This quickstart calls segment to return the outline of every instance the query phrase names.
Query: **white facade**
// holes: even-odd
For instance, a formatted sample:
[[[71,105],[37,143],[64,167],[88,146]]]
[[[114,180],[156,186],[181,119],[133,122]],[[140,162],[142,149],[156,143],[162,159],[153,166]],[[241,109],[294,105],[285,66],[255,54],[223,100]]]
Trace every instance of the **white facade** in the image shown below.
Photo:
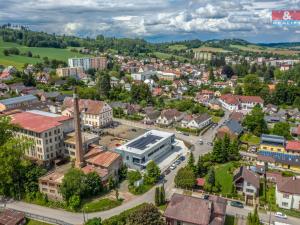
[[[210,117],[209,119],[208,119],[204,121],[198,122],[194,119],[190,121],[187,125],[188,128],[197,129],[201,129],[206,126],[208,126],[212,121]]]
[[[175,134],[156,130],[151,130],[140,136],[130,141],[124,145],[118,147],[114,150],[121,155],[123,159],[123,161],[128,167],[132,169],[141,170],[145,169],[146,166],[151,160],[156,161],[160,161],[165,154],[173,150],[173,145],[175,142]]]
[[[300,195],[296,194],[292,194],[280,192],[278,189],[277,184],[276,187],[276,203],[280,208],[289,209],[294,209],[299,210],[300,208]]]
[[[231,111],[238,111],[239,108],[237,104],[229,104],[226,102],[220,99],[219,100],[219,101],[224,109]]]

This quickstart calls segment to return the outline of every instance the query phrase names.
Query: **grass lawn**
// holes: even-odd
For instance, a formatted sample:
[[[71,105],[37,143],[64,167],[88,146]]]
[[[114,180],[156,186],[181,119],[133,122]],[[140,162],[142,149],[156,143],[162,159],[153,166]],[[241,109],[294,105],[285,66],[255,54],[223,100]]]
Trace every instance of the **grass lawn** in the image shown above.
[[[174,59],[181,61],[188,60],[188,59],[184,57],[171,54],[159,52],[154,52],[153,54],[160,59],[166,60],[173,56],[174,57],[176,58]]]
[[[103,198],[105,199],[102,199],[94,201],[84,204],[81,210],[87,213],[94,212],[96,212],[108,210],[116,207],[121,205],[122,204],[122,200],[115,200],[107,198]]]
[[[250,145],[258,145],[260,142],[260,138],[254,135],[246,133],[247,134],[242,135],[240,139],[242,142],[247,143]]]
[[[185,50],[188,48],[184,45],[178,45],[180,44],[176,45],[172,45],[168,47],[169,49],[174,50],[180,51],[181,50]]]
[[[154,185],[142,184],[144,185],[142,185],[138,187],[133,187],[129,186],[128,188],[130,193],[131,193],[135,195],[141,195],[145,193],[151,189]]]
[[[228,163],[219,165],[218,164],[215,168],[216,179],[216,183],[220,183],[220,184],[222,188],[221,193],[225,195],[227,194],[231,194],[232,192],[233,176],[231,172],[229,172],[234,170],[234,164],[231,162]]]
[[[69,58],[76,57],[81,57],[88,56],[76,52],[72,52],[70,48],[63,49],[55,48],[32,47],[29,47],[10,42],[4,42],[0,37],[0,64],[5,66],[9,66],[10,65],[14,66],[18,69],[21,69],[25,63],[34,64],[38,62],[42,62],[42,58],[44,57],[48,57],[50,59],[55,59],[65,61]],[[15,47],[19,49],[21,53],[24,53],[28,51],[31,51],[33,55],[40,55],[40,58],[35,58],[19,55],[12,55],[6,56],[3,54],[3,50],[7,48],[12,48],[10,47]]]
[[[26,225],[51,225],[51,224],[39,221],[27,218],[27,220]]]
[[[216,116],[212,116],[212,122],[214,123],[218,123],[221,119],[221,117]]]
[[[164,212],[166,210],[167,206],[167,204],[162,205],[158,206],[158,209]]]

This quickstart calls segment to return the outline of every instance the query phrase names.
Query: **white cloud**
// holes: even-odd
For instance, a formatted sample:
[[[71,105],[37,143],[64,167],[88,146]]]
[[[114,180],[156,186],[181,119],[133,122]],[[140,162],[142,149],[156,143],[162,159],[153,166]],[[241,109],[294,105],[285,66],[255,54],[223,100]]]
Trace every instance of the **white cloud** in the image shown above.
[[[285,35],[289,31],[292,36],[299,27],[292,27],[285,31],[283,27],[276,27],[271,24],[271,9],[294,8],[300,7],[300,0],[188,0],[78,0],[70,0],[66,1],[50,0],[8,0],[4,1],[0,0],[0,23],[8,23],[6,22],[28,25],[34,29],[50,32],[87,36],[94,36],[100,33],[110,36],[149,37],[156,36],[168,36],[179,37],[182,35],[201,38],[202,36],[214,38],[221,37],[243,37],[260,40],[267,39],[271,41],[276,38],[280,41],[288,40],[290,35]]]

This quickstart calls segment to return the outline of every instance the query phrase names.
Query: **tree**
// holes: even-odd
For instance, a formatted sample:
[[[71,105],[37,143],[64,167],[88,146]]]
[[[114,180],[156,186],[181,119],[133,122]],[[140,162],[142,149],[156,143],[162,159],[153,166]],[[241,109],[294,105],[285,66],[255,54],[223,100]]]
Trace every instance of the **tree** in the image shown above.
[[[228,158],[229,161],[234,160],[239,160],[240,158],[239,148],[238,141],[237,139],[234,139],[230,145],[228,153],[229,154],[228,156],[229,160]]]
[[[113,176],[109,176],[108,181],[108,189],[111,190],[115,188],[117,184],[115,178],[114,180]]]
[[[211,168],[208,173],[208,177],[207,179],[208,185],[209,183],[212,187],[215,186],[215,172],[214,167],[211,167]]]
[[[254,133],[257,136],[259,136],[264,133],[267,133],[268,131],[267,125],[264,119],[264,114],[260,106],[258,105],[256,105],[248,115],[247,114],[243,122],[243,126],[245,126],[249,131]]]
[[[212,161],[220,163],[223,162],[224,158],[223,160],[222,145],[222,141],[221,139],[217,139],[214,143],[212,154]]]
[[[139,103],[144,100],[147,104],[148,103],[152,102],[152,94],[150,90],[148,85],[143,83],[138,85],[134,84],[132,85],[130,94],[131,96],[131,102],[134,103]]]
[[[85,195],[86,191],[86,185],[85,180],[86,182],[86,177],[84,173],[80,170],[79,169],[71,168],[64,176],[62,183],[60,187],[60,191],[64,199],[68,202],[71,197],[73,196],[77,196],[82,197]]]
[[[205,158],[205,156],[200,155],[198,159],[197,166],[197,174],[200,178],[201,177],[205,176],[207,172],[207,168]]]
[[[187,166],[195,173],[196,173],[196,169],[194,156],[192,152],[191,151],[188,161]]]
[[[146,172],[148,180],[148,182],[152,184],[157,182],[159,179],[161,172],[159,168],[156,163],[152,160],[151,160],[146,167]]]
[[[176,187],[185,188],[190,188],[194,187],[195,183],[195,175],[193,170],[189,167],[184,167],[179,169],[175,177],[175,183]]]
[[[118,202],[119,198],[119,192],[117,188],[116,187],[115,192],[116,199]]]
[[[250,212],[247,217],[247,225],[259,225],[261,224],[260,221],[257,209],[257,207],[255,207],[253,214]]]
[[[159,187],[156,187],[155,190],[155,205],[158,206],[160,205],[160,191]]]
[[[91,172],[86,175],[86,195],[89,196],[93,196],[99,194],[103,189],[103,185],[100,176],[95,172]]]
[[[127,176],[129,183],[130,186],[133,186],[135,182],[141,179],[142,177],[141,173],[138,171],[128,171]]]
[[[150,204],[146,204],[139,209],[135,211],[135,213],[130,214],[127,219],[126,221],[126,225],[163,225],[165,224],[160,213],[156,207],[154,205]]]
[[[79,205],[80,207],[81,201],[80,196],[78,195],[74,195],[70,197],[68,201],[68,205],[70,208],[70,209],[74,210],[78,209]]]
[[[292,138],[291,134],[290,133],[290,124],[287,122],[279,122],[275,124],[273,129],[272,132],[273,134],[283,136],[288,140],[291,140]]]
[[[213,71],[213,68],[210,68],[209,71],[209,79],[212,83],[216,80],[215,79]]]
[[[165,196],[165,192],[164,185],[162,185],[160,189],[160,205],[164,205],[166,201]]]
[[[222,74],[224,74],[229,78],[231,78],[234,74],[234,72],[231,66],[227,65],[226,65],[224,66],[223,66],[222,70]]]
[[[97,83],[98,91],[101,99],[102,98],[107,98],[109,97],[109,93],[111,89],[110,81],[110,77],[108,73],[106,71],[102,71],[98,73],[97,72],[98,78],[98,85]]]
[[[236,85],[236,86],[234,90],[234,94],[237,95],[243,95],[243,90],[241,86],[242,85]]]
[[[86,225],[102,225],[101,218],[91,218],[93,219],[89,219],[85,224]]]
[[[9,56],[9,52],[8,49],[4,49],[3,52],[3,53],[5,56]]]
[[[259,94],[262,87],[261,83],[258,76],[255,74],[248,74],[250,75],[246,75],[244,79],[244,93],[245,95],[254,96],[258,95],[258,92]]]
[[[14,197],[20,199],[22,194],[25,190],[24,182],[28,181],[27,182],[31,183],[32,179],[26,179],[26,172],[25,174],[24,165],[26,168],[26,162],[24,159],[24,154],[25,150],[29,149],[32,144],[31,141],[24,138],[19,138],[12,134],[18,129],[10,123],[10,118],[6,117],[0,117],[0,178],[0,194],[5,196]],[[31,188],[31,185],[26,186]]]
[[[293,106],[299,109],[300,111],[300,96],[297,96],[294,101],[293,104]]]

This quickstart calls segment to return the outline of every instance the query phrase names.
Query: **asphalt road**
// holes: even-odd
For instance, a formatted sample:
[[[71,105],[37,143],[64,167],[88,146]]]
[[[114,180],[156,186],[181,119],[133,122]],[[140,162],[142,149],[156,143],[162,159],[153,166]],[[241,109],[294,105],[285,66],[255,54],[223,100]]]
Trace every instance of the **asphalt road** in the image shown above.
[[[63,211],[64,210],[53,209],[36,205],[17,201],[11,201],[6,204],[7,208],[15,209],[21,211],[51,218],[60,220],[66,222],[70,224],[84,224],[84,217],[82,213],[74,213]],[[96,217],[100,217],[103,219],[116,215],[126,210],[136,206],[144,202],[153,203],[154,201],[154,192],[155,188],[152,188],[151,190],[144,194],[135,198],[130,201],[125,203],[118,207],[106,211],[87,214],[85,215],[85,219],[88,219]],[[212,150],[212,146],[208,145],[207,142],[212,142],[214,136],[217,128],[213,129],[209,129],[204,135],[200,137],[190,136],[186,136],[180,133],[176,133],[176,138],[189,142],[195,146],[193,153],[197,157],[208,152]],[[172,195],[174,186],[174,178],[177,171],[180,167],[184,166],[187,160],[185,162],[181,163],[178,167],[165,177],[165,180],[160,183],[160,186],[163,182],[165,187],[167,197],[170,197]],[[228,205],[227,210],[227,214],[236,216],[237,215],[247,217],[248,213],[254,208],[246,207],[242,209],[232,207]],[[171,131],[170,130],[142,124],[134,122],[123,120],[117,120],[120,122],[128,125],[145,129],[156,129],[160,130]],[[300,225],[300,219],[290,217],[286,220],[276,218],[276,220],[276,221],[288,223],[292,225]],[[271,221],[271,222],[275,221],[275,218],[273,214],[271,216],[271,220],[269,214],[264,214],[260,213],[260,218],[265,222]],[[228,117],[228,113],[226,113],[225,117],[221,120],[219,124],[226,120]],[[202,146],[198,143],[200,138],[203,140],[204,144]]]

